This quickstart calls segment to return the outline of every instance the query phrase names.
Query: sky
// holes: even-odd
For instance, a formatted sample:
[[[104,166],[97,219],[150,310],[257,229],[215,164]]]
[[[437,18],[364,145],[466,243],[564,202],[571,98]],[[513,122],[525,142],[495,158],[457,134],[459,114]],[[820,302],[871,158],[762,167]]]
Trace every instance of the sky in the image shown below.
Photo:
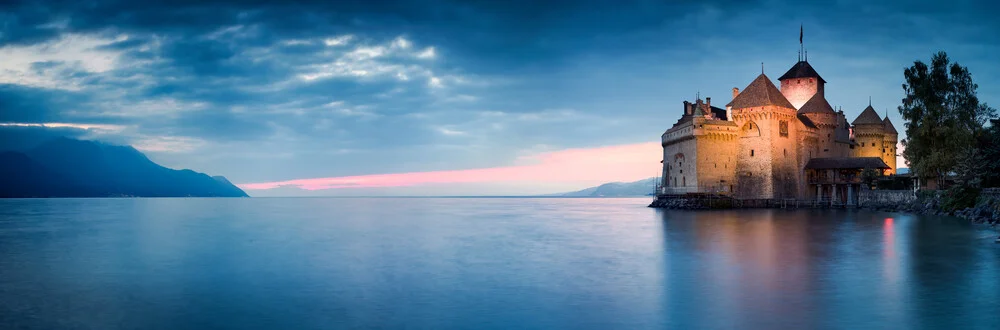
[[[903,130],[899,114],[904,68],[941,50],[972,72],[981,100],[995,107],[1000,103],[1000,34],[992,1],[833,1],[820,5],[811,2],[741,1],[128,1],[0,1],[0,149],[23,149],[56,135],[132,145],[161,165],[225,176],[254,196],[417,195],[521,195],[571,191],[610,181],[631,181],[658,176],[662,156],[658,137],[680,117],[683,101],[702,95],[721,105],[730,102],[732,87],[745,88],[762,70],[775,80],[797,61],[801,25],[810,63],[827,82],[826,99],[853,120],[869,103]]]

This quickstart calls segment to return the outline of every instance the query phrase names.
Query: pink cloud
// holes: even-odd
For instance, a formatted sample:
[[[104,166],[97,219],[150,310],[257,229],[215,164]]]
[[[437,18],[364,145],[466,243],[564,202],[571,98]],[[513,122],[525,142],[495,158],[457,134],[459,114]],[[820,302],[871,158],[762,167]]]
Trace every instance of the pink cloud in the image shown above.
[[[558,182],[595,182],[632,181],[655,176],[660,172],[661,146],[657,143],[643,143],[593,148],[570,149],[540,154],[524,159],[530,164],[513,166],[459,170],[382,174],[302,179],[272,182],[240,184],[241,188],[249,190],[261,190],[289,186],[307,190],[382,187],[397,187],[455,183],[500,183],[521,182],[525,183]]]

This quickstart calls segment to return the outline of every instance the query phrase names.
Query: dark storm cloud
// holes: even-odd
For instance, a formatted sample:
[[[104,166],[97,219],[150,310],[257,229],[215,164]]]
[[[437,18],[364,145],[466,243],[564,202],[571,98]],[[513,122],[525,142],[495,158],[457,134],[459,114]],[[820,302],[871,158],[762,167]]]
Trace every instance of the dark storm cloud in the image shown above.
[[[65,118],[65,113],[79,104],[88,100],[89,96],[74,92],[46,90],[10,84],[0,84],[0,123],[9,122],[38,123],[56,121]],[[38,65],[41,66],[49,66],[50,64]]]

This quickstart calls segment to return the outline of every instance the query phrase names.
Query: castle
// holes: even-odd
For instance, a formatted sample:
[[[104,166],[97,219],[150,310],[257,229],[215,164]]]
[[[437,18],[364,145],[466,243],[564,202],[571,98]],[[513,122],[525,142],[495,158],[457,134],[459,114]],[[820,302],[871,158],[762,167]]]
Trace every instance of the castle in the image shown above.
[[[663,151],[663,169],[658,193],[664,195],[695,193],[716,193],[751,199],[782,199],[787,198],[827,200],[851,204],[862,187],[861,174],[864,169],[873,169],[886,174],[895,174],[898,134],[888,117],[881,118],[870,104],[849,124],[842,110],[836,112],[825,98],[825,81],[806,60],[801,58],[779,79],[780,90],[763,72],[741,91],[737,88],[732,88],[732,100],[723,109],[713,106],[711,98],[698,98],[692,103],[685,100],[682,117],[661,136]]]

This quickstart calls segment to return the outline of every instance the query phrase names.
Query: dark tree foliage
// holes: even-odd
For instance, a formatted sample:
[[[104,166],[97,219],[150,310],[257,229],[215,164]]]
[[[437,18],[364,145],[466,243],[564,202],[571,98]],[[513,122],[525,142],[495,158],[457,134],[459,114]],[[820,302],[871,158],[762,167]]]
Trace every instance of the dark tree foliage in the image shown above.
[[[984,132],[985,123],[996,115],[996,110],[979,101],[976,93],[978,85],[973,82],[970,72],[958,63],[951,63],[945,52],[939,52],[932,57],[930,66],[918,60],[912,66],[904,70],[905,82],[902,86],[906,95],[898,109],[905,121],[906,138],[902,142],[905,147],[903,154],[915,174],[922,178],[941,178],[955,170],[960,154],[977,146],[977,140]]]
[[[979,138],[978,144],[978,148],[982,155],[983,161],[983,169],[981,181],[983,187],[1000,187],[1000,120],[994,119],[989,126]]]
[[[882,173],[871,168],[864,168],[861,173],[860,178],[863,183],[869,188],[874,187],[875,183],[880,179]]]

